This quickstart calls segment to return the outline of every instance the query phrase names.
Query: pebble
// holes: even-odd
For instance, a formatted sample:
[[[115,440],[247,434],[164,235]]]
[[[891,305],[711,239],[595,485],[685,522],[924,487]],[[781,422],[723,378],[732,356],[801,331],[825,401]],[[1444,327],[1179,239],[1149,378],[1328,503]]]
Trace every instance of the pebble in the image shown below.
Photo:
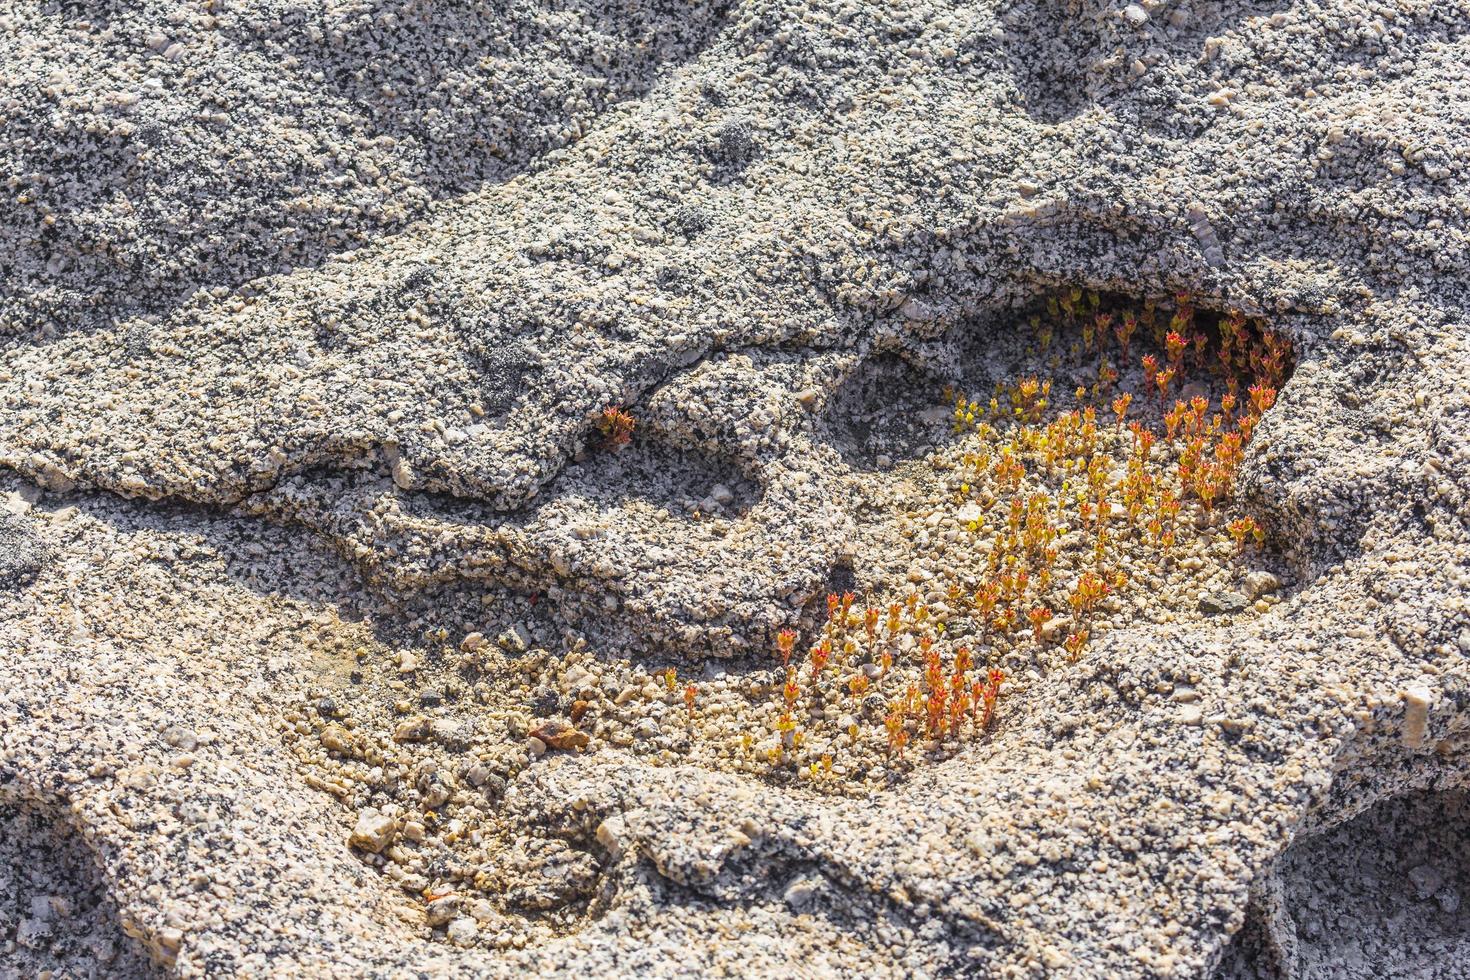
[[[497,639],[497,645],[508,652],[515,654],[525,653],[529,649],[531,641],[529,634],[523,626],[518,624],[500,633]]]
[[[1238,613],[1243,611],[1247,608],[1248,602],[1247,597],[1241,593],[1226,591],[1208,592],[1202,595],[1199,601],[1199,608],[1201,612],[1208,614],[1219,614]]]
[[[438,927],[446,924],[456,917],[460,910],[462,903],[461,897],[457,894],[451,894],[436,899],[428,903],[425,910],[427,924],[431,927]]]
[[[474,945],[479,933],[479,926],[474,918],[466,917],[459,917],[451,920],[446,929],[446,936],[455,946],[466,947]]]
[[[792,881],[783,892],[783,900],[790,907],[796,910],[804,909],[818,895],[825,881],[818,876],[800,876]]]
[[[395,820],[375,808],[368,808],[360,812],[349,840],[351,846],[377,854],[393,842],[397,829],[397,824]]]
[[[1244,592],[1252,599],[1258,598],[1263,595],[1274,593],[1279,590],[1281,583],[1278,577],[1269,571],[1261,570],[1255,570],[1246,574],[1243,580]]]
[[[1419,900],[1427,900],[1441,888],[1445,879],[1443,873],[1431,865],[1421,864],[1409,870],[1408,878]]]

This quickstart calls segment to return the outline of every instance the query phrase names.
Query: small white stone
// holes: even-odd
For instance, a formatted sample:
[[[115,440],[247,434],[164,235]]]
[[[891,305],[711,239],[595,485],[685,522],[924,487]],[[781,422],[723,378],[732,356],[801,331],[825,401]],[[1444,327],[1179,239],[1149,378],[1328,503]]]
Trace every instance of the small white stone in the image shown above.
[[[349,840],[351,846],[374,853],[379,853],[391,842],[396,831],[396,820],[375,808],[368,808],[361,812]]]
[[[623,851],[623,838],[626,833],[626,826],[621,816],[614,816],[606,819],[596,828],[595,835],[597,840],[609,854],[610,858],[616,861]]]
[[[468,917],[460,917],[452,920],[447,927],[446,935],[450,942],[457,946],[468,946],[473,944],[478,935],[479,929],[477,922],[473,919]]]
[[[1246,574],[1243,579],[1243,586],[1246,594],[1252,598],[1257,598],[1262,595],[1276,592],[1280,587],[1281,583],[1277,576],[1268,571],[1262,570],[1255,570]]]
[[[1434,695],[1430,688],[1420,685],[1414,685],[1405,689],[1402,695],[1405,705],[1405,711],[1403,735],[1404,741],[1411,746],[1417,746],[1423,743],[1427,731],[1428,709]]]
[[[405,490],[412,489],[414,484],[414,474],[408,461],[400,457],[394,461],[392,468],[392,477],[395,484],[400,488]]]
[[[819,891],[822,881],[819,877],[799,877],[789,884],[784,893],[783,898],[787,905],[795,909],[799,909],[810,903]]]

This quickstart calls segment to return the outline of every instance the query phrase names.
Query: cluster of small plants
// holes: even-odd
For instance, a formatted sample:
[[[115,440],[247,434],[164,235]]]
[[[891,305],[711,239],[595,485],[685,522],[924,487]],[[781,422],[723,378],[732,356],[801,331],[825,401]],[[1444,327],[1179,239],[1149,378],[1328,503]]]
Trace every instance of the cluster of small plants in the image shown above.
[[[1064,356],[1089,364],[1090,381],[1063,393],[1051,381],[1031,374],[998,382],[986,398],[950,390],[956,451],[942,468],[947,507],[965,532],[954,576],[938,585],[946,600],[932,605],[912,590],[896,600],[866,604],[850,593],[828,595],[825,621],[803,642],[794,628],[779,632],[773,653],[778,659],[775,736],[761,752],[775,767],[798,765],[817,777],[832,770],[834,755],[868,745],[893,767],[911,757],[915,740],[933,754],[983,733],[992,721],[1005,676],[1001,664],[1020,655],[1042,668],[1077,660],[1124,607],[1134,568],[1162,569],[1190,554],[1204,562],[1219,552],[1209,546],[1228,534],[1237,556],[1264,544],[1265,529],[1234,502],[1235,479],[1247,445],[1289,371],[1290,345],[1261,322],[1236,312],[1201,312],[1182,294],[1170,309],[1148,302],[1138,305],[1071,289],[1050,298],[1032,321],[1032,362],[1057,367]],[[698,694],[692,686],[685,694],[692,713]],[[1145,593],[1145,601],[1168,602],[1168,598]]]
[[[636,423],[635,418],[621,406],[609,406],[600,412],[596,421],[596,426],[603,438],[603,445],[610,450],[620,449],[631,442]]]

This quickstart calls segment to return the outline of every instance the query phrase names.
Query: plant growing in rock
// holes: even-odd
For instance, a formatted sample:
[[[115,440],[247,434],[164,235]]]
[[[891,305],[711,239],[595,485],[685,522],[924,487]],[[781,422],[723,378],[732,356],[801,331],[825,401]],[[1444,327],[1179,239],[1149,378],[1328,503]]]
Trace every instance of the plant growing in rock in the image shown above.
[[[1059,668],[1080,658],[1108,631],[1141,614],[1147,619],[1181,613],[1170,605],[1218,568],[1220,535],[1228,533],[1238,556],[1265,534],[1234,498],[1237,474],[1261,416],[1273,407],[1290,366],[1290,347],[1258,321],[1235,312],[1213,314],[1185,296],[1174,305],[1128,302],[1076,289],[1055,295],[1031,321],[1032,359],[1010,379],[994,380],[982,396],[950,387],[953,455],[934,462],[935,504],[924,546],[944,574],[882,595],[829,594],[799,648],[794,627],[777,632],[771,699],[761,725],[773,773],[837,784],[848,765],[893,772],[982,736],[994,723],[1007,671]],[[1053,366],[1070,356],[1072,378],[1097,378],[1065,395],[1038,367],[1046,351]]]
[[[634,417],[620,406],[610,406],[603,409],[597,420],[597,427],[603,436],[605,445],[614,449],[623,447],[631,441],[636,423]]]

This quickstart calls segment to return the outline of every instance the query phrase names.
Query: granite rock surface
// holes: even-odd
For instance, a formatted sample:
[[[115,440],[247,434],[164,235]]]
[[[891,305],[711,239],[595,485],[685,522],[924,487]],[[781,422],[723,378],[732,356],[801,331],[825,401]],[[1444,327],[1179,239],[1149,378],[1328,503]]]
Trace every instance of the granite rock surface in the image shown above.
[[[181,975],[777,974],[935,976],[1454,976],[1462,944],[1463,849],[1436,836],[1458,827],[1470,712],[1470,98],[1470,6],[1430,2],[846,3],[835,0],[465,4],[410,2],[77,5],[24,0],[0,16],[0,149],[9,197],[0,232],[0,815],[22,870],[0,902],[0,970],[162,968]],[[504,787],[501,818],[595,852],[597,893],[578,927],[518,948],[477,945],[467,924],[449,930],[345,845],[358,821],[283,743],[283,718],[311,691],[351,699],[357,648],[414,655],[410,638],[442,622],[476,626],[447,596],[482,595],[486,636],[518,626],[531,647],[576,642],[707,671],[732,669],[843,575],[862,588],[893,554],[853,491],[889,472],[861,436],[902,391],[945,384],[964,344],[1014,336],[1028,301],[1070,286],[1244,309],[1292,339],[1298,366],[1250,449],[1239,490],[1270,523],[1295,587],[1260,618],[1114,632],[1066,670],[1019,682],[992,737],[870,799],[833,799],[620,752],[547,753]],[[1353,870],[1381,881],[1371,902],[1326,863],[1334,848],[1375,848],[1407,857]],[[597,416],[612,404],[634,411],[640,437],[625,453],[598,452]],[[1420,901],[1436,903],[1413,957],[1382,923]],[[56,945],[41,931],[60,916],[82,916],[93,939]],[[54,881],[23,869],[64,851]],[[1382,817],[1440,806],[1442,821]]]

